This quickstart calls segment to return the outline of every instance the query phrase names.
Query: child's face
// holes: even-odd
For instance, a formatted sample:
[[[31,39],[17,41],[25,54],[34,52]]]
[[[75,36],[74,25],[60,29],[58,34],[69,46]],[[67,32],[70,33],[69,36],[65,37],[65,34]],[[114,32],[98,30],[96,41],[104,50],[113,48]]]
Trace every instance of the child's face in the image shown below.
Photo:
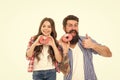
[[[51,34],[52,30],[52,28],[50,27],[52,27],[49,21],[45,21],[42,25],[41,30],[42,34],[46,36],[49,36]]]

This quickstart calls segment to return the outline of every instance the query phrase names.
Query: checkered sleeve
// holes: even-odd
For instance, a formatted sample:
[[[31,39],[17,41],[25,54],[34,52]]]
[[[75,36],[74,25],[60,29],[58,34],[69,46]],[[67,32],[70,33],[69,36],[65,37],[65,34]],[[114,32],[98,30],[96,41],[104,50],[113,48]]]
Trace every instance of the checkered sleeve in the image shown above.
[[[31,37],[28,43],[26,51],[26,53],[28,49],[29,50],[34,41],[34,37]],[[32,59],[32,57],[28,57],[26,54],[26,59],[28,60]]]
[[[29,60],[28,68],[28,72],[32,72],[33,70],[34,60],[34,56],[30,57],[29,58],[26,54],[26,59]],[[28,49],[29,50],[34,41],[33,42],[34,38],[35,37],[31,37],[28,43],[26,53]]]

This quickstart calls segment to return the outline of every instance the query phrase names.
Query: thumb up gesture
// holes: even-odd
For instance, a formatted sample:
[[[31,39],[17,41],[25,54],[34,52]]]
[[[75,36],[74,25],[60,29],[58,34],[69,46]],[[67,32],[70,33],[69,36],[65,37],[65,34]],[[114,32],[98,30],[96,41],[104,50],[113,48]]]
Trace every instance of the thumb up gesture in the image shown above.
[[[93,48],[93,47],[95,43],[93,43],[90,37],[86,34],[85,38],[83,39],[82,44],[84,48]]]

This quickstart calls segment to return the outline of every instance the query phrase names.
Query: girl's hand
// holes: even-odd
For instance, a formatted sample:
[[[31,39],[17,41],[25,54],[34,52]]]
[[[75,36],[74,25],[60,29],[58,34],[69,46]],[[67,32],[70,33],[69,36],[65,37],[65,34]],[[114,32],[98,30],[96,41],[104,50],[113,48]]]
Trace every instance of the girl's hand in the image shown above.
[[[39,36],[35,41],[33,44],[37,46],[39,45],[43,45],[39,42],[41,36],[43,35],[39,35]]]
[[[47,44],[45,44],[53,47],[55,44],[55,42],[52,36],[48,36],[49,38],[49,40]]]

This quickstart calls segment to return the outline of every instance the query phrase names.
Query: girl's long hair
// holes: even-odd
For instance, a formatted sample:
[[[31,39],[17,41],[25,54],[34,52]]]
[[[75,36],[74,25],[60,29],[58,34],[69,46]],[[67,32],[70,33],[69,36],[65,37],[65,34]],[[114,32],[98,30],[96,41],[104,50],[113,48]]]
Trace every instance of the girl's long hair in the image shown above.
[[[35,35],[34,40],[34,41],[39,37],[37,36],[42,35],[41,28],[44,22],[46,21],[50,22],[52,30],[51,34],[50,34],[53,38],[57,47],[58,47],[58,44],[56,39],[57,35],[55,28],[55,24],[53,20],[54,19],[48,18],[47,17],[45,18],[41,21],[37,35]],[[36,46],[34,50],[35,52],[34,57],[36,57],[39,62],[40,58],[38,55],[42,53],[43,45],[38,45],[40,46]],[[48,52],[52,60],[52,64],[53,63],[56,61],[54,52],[51,46],[49,46]],[[48,58],[49,58],[49,57],[48,56]]]

